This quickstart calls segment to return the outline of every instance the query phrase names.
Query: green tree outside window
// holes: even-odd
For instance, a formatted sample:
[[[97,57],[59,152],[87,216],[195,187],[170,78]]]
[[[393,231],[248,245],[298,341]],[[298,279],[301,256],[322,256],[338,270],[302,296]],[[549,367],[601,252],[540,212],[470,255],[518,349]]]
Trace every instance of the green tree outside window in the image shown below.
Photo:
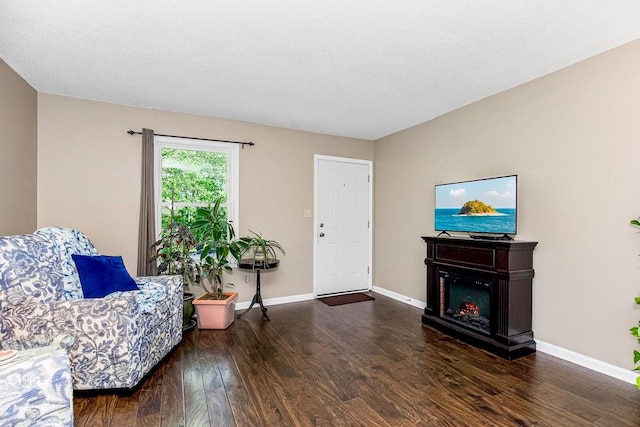
[[[173,209],[173,218],[175,222],[191,226],[196,219],[196,211],[198,207],[205,207],[221,195],[226,203],[228,183],[228,157],[225,153],[209,151],[190,150],[170,148],[161,148],[162,170],[161,204],[162,208],[162,230],[167,227],[171,219],[171,209]],[[203,237],[195,234],[198,241]]]

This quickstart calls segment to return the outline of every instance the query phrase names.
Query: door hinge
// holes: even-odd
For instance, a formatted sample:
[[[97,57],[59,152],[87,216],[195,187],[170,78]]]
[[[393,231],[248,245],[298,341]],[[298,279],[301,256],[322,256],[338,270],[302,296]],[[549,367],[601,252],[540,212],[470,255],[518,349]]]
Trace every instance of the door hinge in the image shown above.
[[[367,270],[367,274],[370,274],[370,268],[368,265]]]
[[[368,175],[368,182],[370,183],[371,182],[370,179],[370,175]]]

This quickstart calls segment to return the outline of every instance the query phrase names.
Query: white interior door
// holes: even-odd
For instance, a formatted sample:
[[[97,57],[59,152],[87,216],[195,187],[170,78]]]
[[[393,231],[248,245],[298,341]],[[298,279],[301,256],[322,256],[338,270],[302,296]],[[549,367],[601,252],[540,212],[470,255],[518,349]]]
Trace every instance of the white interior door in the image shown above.
[[[371,205],[372,186],[370,177],[371,173],[371,161],[321,156],[317,155],[315,159],[315,178],[316,182],[315,207],[315,261],[314,266],[316,295],[323,295],[366,290],[370,289],[371,237]]]

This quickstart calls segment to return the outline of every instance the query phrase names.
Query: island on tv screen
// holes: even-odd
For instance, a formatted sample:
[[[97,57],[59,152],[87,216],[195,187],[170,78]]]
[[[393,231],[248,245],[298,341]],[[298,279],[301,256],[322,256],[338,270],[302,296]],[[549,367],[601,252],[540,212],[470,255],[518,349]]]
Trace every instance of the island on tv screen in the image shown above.
[[[435,185],[435,231],[453,231],[475,233],[487,233],[516,234],[517,188],[517,175],[508,176],[445,184]]]

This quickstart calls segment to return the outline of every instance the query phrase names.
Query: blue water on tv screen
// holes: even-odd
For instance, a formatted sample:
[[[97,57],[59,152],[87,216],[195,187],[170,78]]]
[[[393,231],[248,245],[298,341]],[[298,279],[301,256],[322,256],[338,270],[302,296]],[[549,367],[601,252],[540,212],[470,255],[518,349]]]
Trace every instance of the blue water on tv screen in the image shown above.
[[[444,184],[435,185],[435,231],[450,231],[478,233],[517,234],[517,175],[508,176]]]

